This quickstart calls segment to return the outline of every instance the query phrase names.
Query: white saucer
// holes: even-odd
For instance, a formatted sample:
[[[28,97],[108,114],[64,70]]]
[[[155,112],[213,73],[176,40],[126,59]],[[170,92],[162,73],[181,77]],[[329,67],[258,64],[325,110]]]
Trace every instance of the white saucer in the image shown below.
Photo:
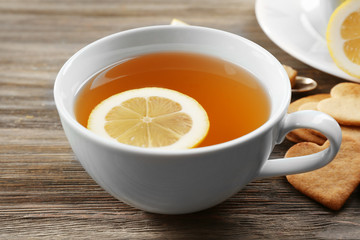
[[[265,33],[272,41],[289,54],[301,61],[317,69],[340,78],[356,82],[360,82],[360,80],[347,74],[337,67],[333,61],[328,51],[325,36],[325,32],[326,26],[319,26],[319,23],[327,23],[330,14],[332,10],[323,13],[313,10],[320,9],[322,12],[323,6],[319,9],[320,0],[311,0],[311,2],[305,0],[257,0],[255,7],[256,15],[258,22]],[[331,8],[335,6],[327,6]],[[317,20],[312,16],[316,16]],[[306,1],[306,6],[303,2]]]

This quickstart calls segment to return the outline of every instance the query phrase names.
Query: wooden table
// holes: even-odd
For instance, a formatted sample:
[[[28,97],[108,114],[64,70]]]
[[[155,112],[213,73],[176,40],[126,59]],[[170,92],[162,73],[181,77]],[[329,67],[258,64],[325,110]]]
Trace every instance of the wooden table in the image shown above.
[[[133,208],[113,198],[95,183],[78,163],[66,139],[54,104],[52,88],[57,73],[65,61],[78,50],[92,41],[119,31],[148,25],[167,24],[175,17],[192,24],[221,29],[243,36],[263,46],[282,62],[296,68],[299,74],[317,79],[319,87],[310,93],[293,95],[294,99],[310,94],[326,92],[335,84],[344,81],[312,68],[287,54],[267,38],[257,23],[254,12],[254,0],[190,0],[176,1],[154,0],[107,0],[103,1],[87,0],[78,1],[68,0],[0,0],[0,239],[70,239],[234,239],[341,239],[360,239],[360,193],[357,189],[339,212],[331,211],[296,191],[283,176],[254,181],[233,197],[218,206],[195,214],[170,216],[147,213]],[[275,148],[271,158],[282,157],[292,143],[286,141]]]

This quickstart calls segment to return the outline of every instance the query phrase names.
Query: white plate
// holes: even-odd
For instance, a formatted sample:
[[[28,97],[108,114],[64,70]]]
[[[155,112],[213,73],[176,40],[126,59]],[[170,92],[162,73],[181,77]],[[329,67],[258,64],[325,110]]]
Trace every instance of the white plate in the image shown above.
[[[303,62],[317,69],[338,77],[355,82],[360,82],[360,80],[347,74],[337,67],[333,61],[328,51],[325,37],[326,25],[332,11],[336,6],[336,1],[322,0],[257,0],[255,7],[256,15],[258,22],[265,33],[272,41],[289,54]]]

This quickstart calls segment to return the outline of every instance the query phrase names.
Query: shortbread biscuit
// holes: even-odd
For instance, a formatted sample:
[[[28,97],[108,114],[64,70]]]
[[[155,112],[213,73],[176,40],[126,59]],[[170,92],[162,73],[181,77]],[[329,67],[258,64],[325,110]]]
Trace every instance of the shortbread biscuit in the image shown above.
[[[305,142],[310,142],[315,143],[319,145],[323,145],[325,143],[326,139],[325,135],[324,137],[318,136],[321,133],[311,129],[295,129],[287,134],[286,137],[289,140],[296,143]]]
[[[340,83],[333,87],[330,92],[331,98],[325,99],[320,101],[318,105],[318,109],[323,112],[328,114],[338,121],[339,124],[345,125],[356,126],[360,126],[360,84],[354,83]]]
[[[288,113],[292,113],[298,111],[300,106],[308,102],[318,102],[324,99],[329,98],[330,98],[330,94],[326,93],[321,93],[323,94],[319,94],[311,95],[307,96],[294,101],[295,102],[290,103],[290,104],[288,108]]]
[[[299,135],[295,132],[296,133],[292,133],[297,130],[295,130],[290,132],[286,135],[286,137],[287,139],[292,142],[297,143],[304,142],[304,140],[298,136]],[[319,145],[321,145],[320,143]]]
[[[313,110],[318,111],[317,104],[318,106],[318,102],[309,102],[305,103],[299,107],[299,111],[304,110]]]
[[[343,97],[349,97],[354,96],[358,98],[360,97],[360,84],[356,83],[344,82],[336,85],[332,88],[330,94],[332,95],[330,96]]]
[[[311,129],[303,129],[304,133],[302,133],[299,135],[298,135],[301,139],[301,137],[305,140],[316,143],[320,145],[322,145],[327,139],[321,132]],[[304,110],[311,110],[318,111],[318,110],[317,106],[319,101],[315,102],[309,102],[305,103],[299,107],[299,111]],[[313,135],[318,137],[324,141],[312,141],[310,136],[307,135]],[[302,137],[305,133],[307,136]]]
[[[318,131],[310,129],[295,129],[286,135],[286,138],[291,141],[296,143],[303,142],[312,142],[321,145],[326,141],[326,137]],[[324,99],[329,98],[331,94],[315,94],[317,95],[312,95],[302,98],[299,99],[293,102],[289,105],[288,112],[289,113],[295,112],[301,110],[317,110],[317,103]]]
[[[294,87],[296,81],[297,71],[291,67],[286,65],[283,65],[283,66],[286,71],[290,81],[291,87]]]
[[[318,202],[331,209],[338,210],[342,207],[351,194],[360,183],[360,142],[349,136],[344,136],[339,152],[333,161],[324,167],[317,170],[305,173],[285,176],[292,186],[299,191]],[[318,152],[330,146],[328,140],[324,145],[320,146],[316,144],[308,142],[298,143],[289,149],[285,157],[294,157],[306,155]]]
[[[341,126],[341,128],[343,136],[348,136],[352,137],[360,142],[360,127],[350,126]]]

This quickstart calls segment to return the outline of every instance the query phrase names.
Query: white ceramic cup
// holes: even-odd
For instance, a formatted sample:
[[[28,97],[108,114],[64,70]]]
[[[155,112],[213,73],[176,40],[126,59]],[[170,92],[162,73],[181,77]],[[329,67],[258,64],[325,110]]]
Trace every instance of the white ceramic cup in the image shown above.
[[[326,114],[315,111],[302,111],[287,115],[291,92],[288,77],[282,66],[269,52],[252,42],[239,36],[219,30],[192,26],[154,26],[120,32],[101,39],[83,48],[68,60],[60,71],[55,81],[54,92],[55,101],[64,130],[72,148],[81,164],[97,183],[118,199],[135,207],[150,212],[168,214],[179,214],[199,211],[216,205],[230,197],[255,178],[274,176],[304,172],[319,168],[330,162],[338,152],[341,142],[341,131],[336,121]],[[184,51],[210,54],[242,66],[255,75],[265,88],[270,98],[271,114],[267,122],[253,132],[234,140],[211,146],[185,150],[166,151],[157,149],[148,149],[121,144],[98,136],[89,131],[77,122],[74,115],[74,104],[76,93],[85,81],[96,72],[111,64],[136,55],[160,51]],[[323,133],[330,140],[331,146],[322,152],[302,157],[270,160],[268,158],[275,144],[282,142],[286,133],[294,128],[313,128]]]

